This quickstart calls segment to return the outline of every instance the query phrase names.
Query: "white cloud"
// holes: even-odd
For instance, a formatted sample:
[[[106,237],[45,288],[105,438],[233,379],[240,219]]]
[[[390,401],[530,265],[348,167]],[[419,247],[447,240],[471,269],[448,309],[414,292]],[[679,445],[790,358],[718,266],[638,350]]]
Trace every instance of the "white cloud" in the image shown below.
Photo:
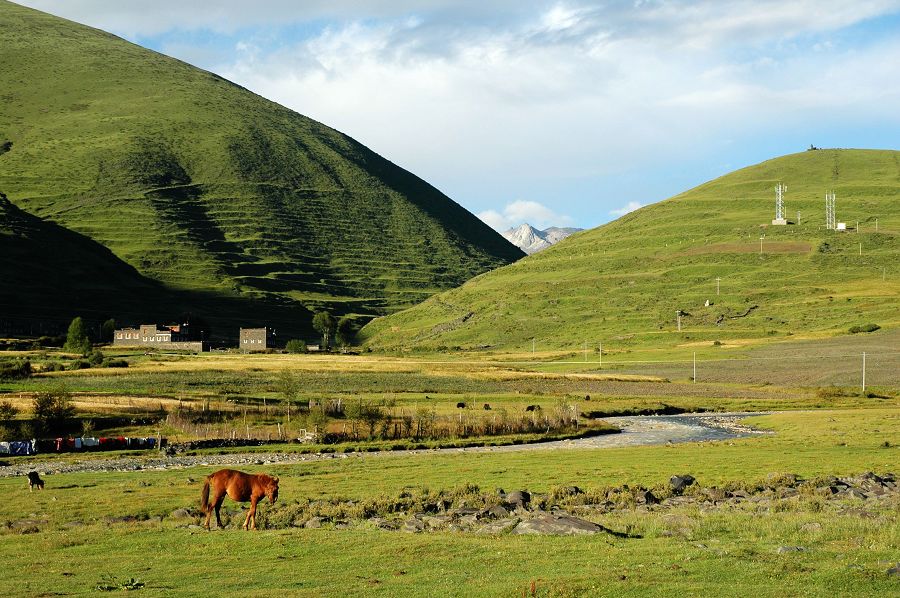
[[[538,227],[542,213],[513,207],[520,203],[539,205],[555,217],[580,211],[593,223],[609,214],[620,215],[638,201],[614,210],[619,191],[598,189],[598,183],[619,176],[643,183],[690,160],[735,161],[748,154],[716,155],[725,144],[738,149],[754,139],[799,136],[798,150],[810,142],[809,131],[852,130],[865,123],[895,134],[878,145],[895,147],[900,125],[900,37],[875,27],[873,36],[841,33],[868,20],[900,12],[900,0],[654,0],[604,2],[536,0],[501,0],[461,3],[455,0],[274,0],[268,2],[156,0],[151,9],[142,3],[116,0],[22,0],[26,4],[122,34],[145,37],[169,31],[166,48],[220,74],[256,92],[344,132],[428,180],[499,229],[527,220]],[[242,38],[224,63],[201,46],[210,36],[190,36],[193,30],[230,34]],[[550,208],[536,202],[509,202],[516,197],[558,198]],[[628,194],[643,202],[659,199],[632,187]],[[546,224],[567,224],[543,214]]]
[[[619,217],[644,207],[644,205],[636,201],[629,201],[626,205],[609,211],[609,214],[615,216]]]
[[[565,215],[559,214],[539,202],[526,200],[516,200],[506,205],[501,213],[494,210],[487,210],[476,214],[480,219],[493,228],[501,232],[516,226],[527,223],[539,229],[543,229],[552,226],[564,226],[572,224],[572,219]]]

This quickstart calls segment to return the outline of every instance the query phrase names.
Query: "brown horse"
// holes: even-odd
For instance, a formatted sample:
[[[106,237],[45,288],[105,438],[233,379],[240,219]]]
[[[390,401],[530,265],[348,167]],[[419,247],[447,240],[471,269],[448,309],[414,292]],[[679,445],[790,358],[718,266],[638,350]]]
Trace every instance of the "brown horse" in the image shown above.
[[[224,527],[220,518],[220,509],[226,494],[234,500],[240,502],[251,501],[251,506],[243,525],[243,529],[256,529],[256,510],[258,501],[266,495],[272,505],[277,501],[279,479],[265,474],[247,474],[239,471],[228,469],[224,469],[207,476],[201,492],[201,510],[206,513],[205,527],[209,531],[211,515],[214,509],[218,528]],[[213,501],[209,500],[211,486],[213,490]]]

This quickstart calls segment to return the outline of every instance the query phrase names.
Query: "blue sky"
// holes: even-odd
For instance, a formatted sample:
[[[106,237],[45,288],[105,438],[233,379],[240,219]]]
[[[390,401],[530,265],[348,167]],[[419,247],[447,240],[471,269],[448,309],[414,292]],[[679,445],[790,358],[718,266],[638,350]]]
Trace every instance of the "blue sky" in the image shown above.
[[[704,2],[645,0],[617,2],[394,0],[224,0],[214,3],[186,0],[157,0],[151,3],[110,0],[19,0],[23,4],[106,30],[226,77],[266,97],[338,129],[427,180],[500,231],[525,221],[541,228],[552,225],[594,227],[632,209],[658,201],[737,168],[810,146],[899,148],[900,133],[900,0],[719,0]]]

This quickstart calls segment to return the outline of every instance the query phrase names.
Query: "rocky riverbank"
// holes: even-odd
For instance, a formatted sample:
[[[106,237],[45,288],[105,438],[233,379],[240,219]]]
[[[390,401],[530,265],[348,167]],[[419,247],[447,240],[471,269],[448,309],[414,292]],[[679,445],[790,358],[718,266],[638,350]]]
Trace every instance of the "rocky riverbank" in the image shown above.
[[[49,475],[66,473],[89,472],[99,473],[174,469],[198,466],[251,466],[299,463],[329,459],[354,458],[373,458],[386,455],[399,456],[432,453],[437,451],[474,452],[606,448],[673,443],[719,441],[768,434],[745,424],[746,419],[759,413],[741,413],[709,414],[705,413],[664,416],[625,416],[606,419],[622,432],[578,439],[502,446],[441,449],[418,449],[406,451],[301,454],[296,452],[250,452],[190,455],[183,452],[168,455],[149,450],[145,455],[108,457],[96,455],[83,459],[50,457],[44,460],[10,458],[7,465],[0,465],[0,477],[24,475],[33,470]]]

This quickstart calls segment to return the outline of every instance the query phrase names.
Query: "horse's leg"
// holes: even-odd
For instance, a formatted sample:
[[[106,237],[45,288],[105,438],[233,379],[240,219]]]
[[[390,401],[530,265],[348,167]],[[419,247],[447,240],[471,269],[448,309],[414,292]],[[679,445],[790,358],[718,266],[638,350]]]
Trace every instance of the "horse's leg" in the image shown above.
[[[215,513],[217,522],[217,526],[220,528],[224,527],[220,517],[220,509],[224,501],[226,495],[224,492],[220,495],[217,495],[214,505]]]
[[[251,506],[248,512],[247,517],[245,521],[244,528],[246,530],[251,529],[256,530],[256,514],[257,504],[260,497],[252,496],[251,499]]]

